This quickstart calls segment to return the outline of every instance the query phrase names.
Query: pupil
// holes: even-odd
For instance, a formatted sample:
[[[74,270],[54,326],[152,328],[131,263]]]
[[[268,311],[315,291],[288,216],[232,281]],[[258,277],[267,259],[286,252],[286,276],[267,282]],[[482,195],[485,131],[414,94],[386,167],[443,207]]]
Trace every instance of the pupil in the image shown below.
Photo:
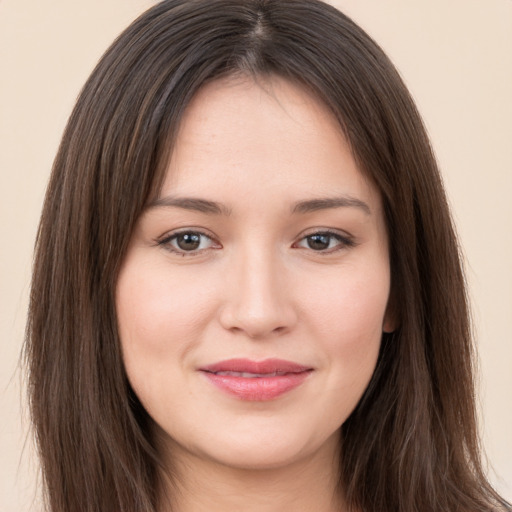
[[[177,237],[177,244],[180,249],[187,251],[193,250],[198,248],[200,244],[200,235],[196,234],[192,234],[188,233],[189,234],[182,234]]]
[[[330,235],[326,235],[318,234],[316,235],[311,235],[308,239],[308,245],[311,249],[318,250],[327,249],[329,246],[330,239]]]

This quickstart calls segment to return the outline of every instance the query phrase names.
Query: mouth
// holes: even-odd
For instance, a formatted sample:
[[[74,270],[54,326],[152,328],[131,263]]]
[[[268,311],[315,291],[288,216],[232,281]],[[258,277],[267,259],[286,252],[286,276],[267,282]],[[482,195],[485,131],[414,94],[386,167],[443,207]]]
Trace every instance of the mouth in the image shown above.
[[[245,359],[231,359],[203,367],[199,369],[212,384],[222,391],[239,399],[250,401],[266,401],[275,399],[282,395],[291,391],[301,385],[309,376],[313,372],[313,368],[288,361],[276,359],[269,359],[262,361],[253,361]]]
[[[222,375],[238,377],[247,378],[259,378],[270,377],[281,376],[286,375],[287,372],[277,371],[269,373],[255,373],[245,372],[223,371],[213,372],[216,375]]]

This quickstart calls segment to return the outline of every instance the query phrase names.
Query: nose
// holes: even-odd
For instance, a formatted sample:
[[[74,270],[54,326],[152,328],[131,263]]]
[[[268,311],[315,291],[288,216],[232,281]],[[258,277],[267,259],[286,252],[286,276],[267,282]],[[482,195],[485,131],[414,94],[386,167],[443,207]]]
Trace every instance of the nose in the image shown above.
[[[253,339],[262,339],[289,332],[295,325],[298,317],[293,298],[293,288],[284,277],[286,271],[277,257],[262,252],[254,253],[238,258],[225,280],[227,288],[227,296],[220,314],[220,323],[226,329],[235,333],[242,333]]]

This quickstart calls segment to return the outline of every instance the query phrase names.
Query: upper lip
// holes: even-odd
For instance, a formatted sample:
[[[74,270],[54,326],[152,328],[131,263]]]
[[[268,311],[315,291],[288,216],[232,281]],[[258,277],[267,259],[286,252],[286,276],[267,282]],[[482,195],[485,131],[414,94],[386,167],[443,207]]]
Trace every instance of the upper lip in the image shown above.
[[[238,359],[240,358],[221,361],[213,364],[201,367],[200,370],[212,373],[225,372],[233,372],[257,374],[272,374],[299,373],[312,370],[313,368],[289,361],[280,359],[268,359],[260,361],[255,361],[247,359]]]

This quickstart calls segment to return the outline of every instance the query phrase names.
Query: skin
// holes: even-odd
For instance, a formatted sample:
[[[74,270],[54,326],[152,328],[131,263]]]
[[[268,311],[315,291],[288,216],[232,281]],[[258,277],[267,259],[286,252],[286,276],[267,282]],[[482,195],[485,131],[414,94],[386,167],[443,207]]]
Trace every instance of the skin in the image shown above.
[[[387,307],[390,287],[388,244],[380,197],[375,187],[360,173],[338,124],[323,104],[297,86],[276,77],[257,84],[249,79],[229,78],[206,85],[187,108],[158,201],[149,206],[138,221],[118,281],[116,303],[125,368],[132,387],[154,422],[154,434],[165,460],[174,473],[174,506],[182,512],[242,510],[272,511],[292,510],[331,511],[343,509],[343,498],[337,487],[341,426],[356,406],[375,369],[382,333],[394,329]],[[214,386],[198,368],[234,357],[258,361],[277,357],[313,368],[302,385],[270,401],[247,401],[228,394]],[[216,213],[172,205],[170,198],[197,198],[218,203],[221,211]],[[342,197],[345,203],[304,211],[293,211],[297,202]],[[202,232],[199,247],[190,249],[175,232]],[[325,245],[311,245],[313,234],[333,232],[322,239]]]

